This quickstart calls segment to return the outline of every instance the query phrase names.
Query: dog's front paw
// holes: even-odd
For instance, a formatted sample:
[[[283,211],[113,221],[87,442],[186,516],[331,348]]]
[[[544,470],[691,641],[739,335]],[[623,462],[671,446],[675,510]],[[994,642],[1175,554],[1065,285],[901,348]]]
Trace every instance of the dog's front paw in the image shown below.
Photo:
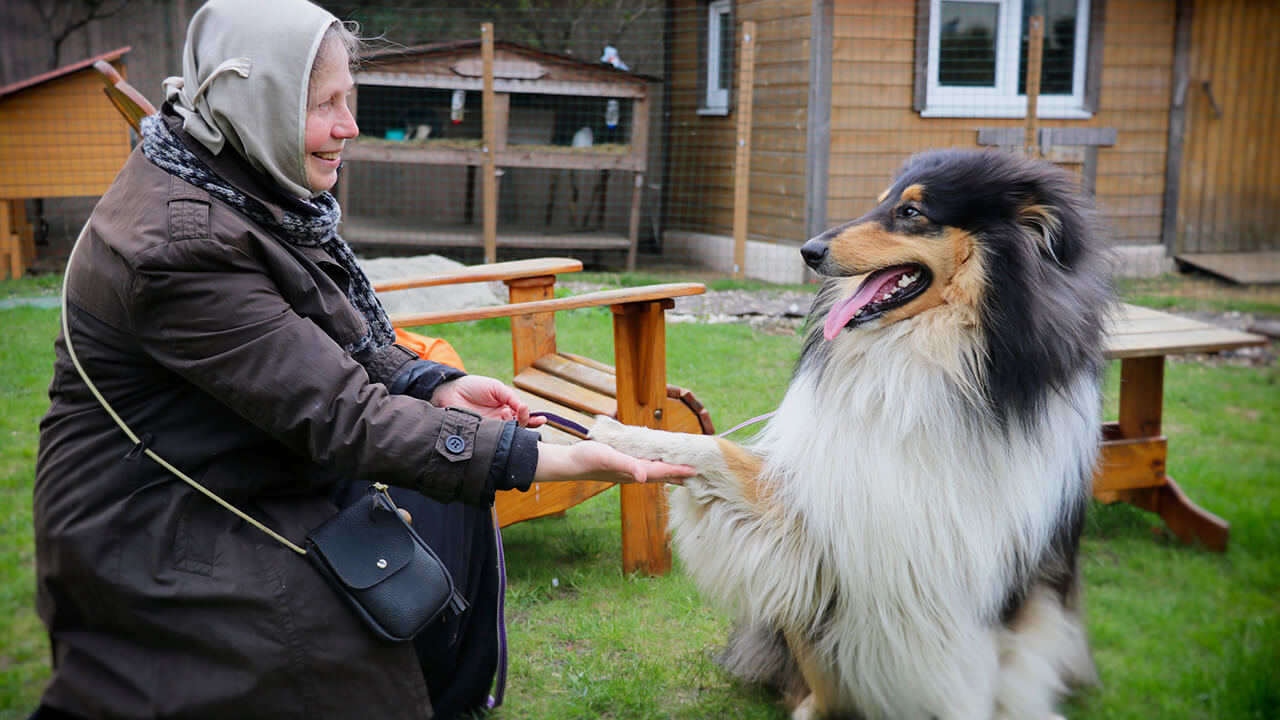
[[[637,457],[649,459],[662,459],[661,443],[656,440],[661,432],[642,427],[625,425],[609,417],[600,415],[589,433],[588,438],[608,445],[624,453]]]
[[[597,415],[596,421],[589,431],[588,435],[588,439],[598,441],[606,444],[613,445],[613,439],[621,436],[629,427],[605,415]]]

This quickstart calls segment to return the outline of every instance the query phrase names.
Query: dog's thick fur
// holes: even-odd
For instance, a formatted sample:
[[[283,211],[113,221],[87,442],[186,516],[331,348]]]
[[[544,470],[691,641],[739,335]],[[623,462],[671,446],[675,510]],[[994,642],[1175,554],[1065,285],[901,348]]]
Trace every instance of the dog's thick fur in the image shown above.
[[[801,251],[812,268],[827,279],[812,308],[802,355],[778,412],[749,449],[718,438],[628,427],[601,418],[591,436],[630,453],[695,466],[700,473],[670,494],[670,519],[677,551],[704,592],[736,611],[739,621],[724,661],[739,676],[783,689],[797,718],[1048,718],[1062,693],[1095,677],[1082,618],[1076,552],[1098,447],[1102,329],[1112,298],[1108,264],[1093,213],[1065,171],[1008,153],[945,151],[913,156],[871,212],[807,242]]]

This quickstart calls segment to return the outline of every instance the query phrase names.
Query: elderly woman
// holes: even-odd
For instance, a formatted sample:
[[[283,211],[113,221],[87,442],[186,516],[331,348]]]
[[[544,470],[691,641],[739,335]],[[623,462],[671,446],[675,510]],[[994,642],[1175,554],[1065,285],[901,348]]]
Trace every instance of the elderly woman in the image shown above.
[[[421,360],[398,344],[381,306],[336,228],[341,213],[331,194],[345,143],[359,133],[346,101],[351,89],[351,33],[329,13],[302,0],[212,0],[194,16],[187,35],[182,78],[169,78],[165,106],[144,124],[143,140],[94,211],[77,244],[66,279],[66,336],[59,336],[49,412],[42,422],[34,497],[39,612],[50,634],[54,670],[38,714],[47,718],[424,718],[433,716],[433,700],[464,684],[442,716],[480,705],[493,674],[492,653],[474,662],[459,641],[493,644],[492,613],[424,633],[416,644],[380,641],[305,559],[183,483],[141,451],[147,448],[295,543],[332,516],[350,488],[379,481],[442,503],[414,520],[431,543],[459,533],[453,571],[464,594],[493,585],[494,557],[474,528],[500,489],[526,489],[531,481],[578,479],[637,481],[686,477],[691,469],[638,460],[595,443],[561,446],[540,444],[525,406],[503,384]],[[103,396],[141,440],[136,446],[109,415],[68,358],[68,341]],[[453,500],[477,508],[469,518]]]

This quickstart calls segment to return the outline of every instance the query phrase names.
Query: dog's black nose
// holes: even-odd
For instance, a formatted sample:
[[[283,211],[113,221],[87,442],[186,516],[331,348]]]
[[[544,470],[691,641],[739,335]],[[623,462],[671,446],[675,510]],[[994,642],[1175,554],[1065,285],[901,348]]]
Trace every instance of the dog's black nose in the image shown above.
[[[817,270],[825,259],[828,251],[827,244],[816,239],[811,239],[801,246],[800,252],[805,261],[810,268]]]

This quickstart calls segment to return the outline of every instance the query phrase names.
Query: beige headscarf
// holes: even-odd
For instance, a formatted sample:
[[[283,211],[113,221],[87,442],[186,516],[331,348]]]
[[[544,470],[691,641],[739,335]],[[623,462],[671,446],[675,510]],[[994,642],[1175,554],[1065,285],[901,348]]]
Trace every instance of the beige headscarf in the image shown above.
[[[211,0],[196,13],[189,26],[183,58],[183,75],[164,80],[166,98],[184,119],[184,129],[216,155],[228,144],[257,170],[272,177],[286,191],[303,199],[317,195],[307,185],[305,142],[308,84],[313,63],[328,26],[339,21],[331,13],[305,0]]]

